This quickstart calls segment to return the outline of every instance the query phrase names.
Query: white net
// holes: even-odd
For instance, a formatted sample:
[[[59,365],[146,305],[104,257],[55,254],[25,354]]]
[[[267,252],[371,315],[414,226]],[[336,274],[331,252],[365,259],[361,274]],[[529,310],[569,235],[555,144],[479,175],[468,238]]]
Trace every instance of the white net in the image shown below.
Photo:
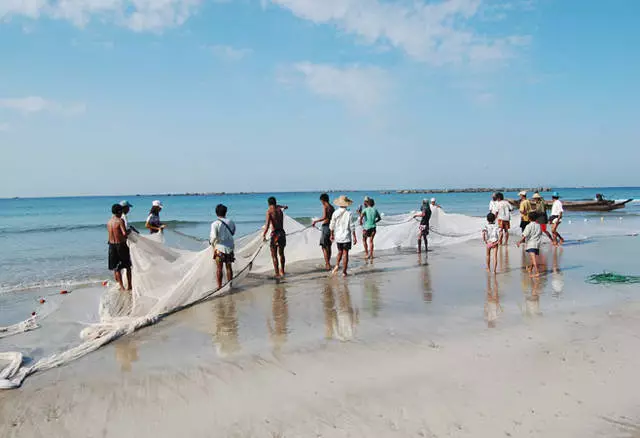
[[[133,267],[133,294],[127,294],[114,289],[105,292],[100,303],[100,320],[84,329],[81,334],[83,342],[78,346],[42,359],[30,365],[24,365],[21,353],[0,353],[0,361],[9,362],[0,371],[0,388],[7,389],[20,386],[25,378],[31,374],[65,364],[89,353],[119,337],[156,322],[159,318],[206,299],[227,293],[232,284],[226,284],[218,291],[215,280],[215,268],[211,246],[198,252],[171,248],[163,243],[162,235],[142,236],[133,234],[129,240]],[[442,246],[478,238],[483,219],[460,215],[448,214],[437,208],[431,219],[431,245]],[[236,240],[236,258],[233,283],[240,282],[251,271],[255,273],[266,273],[273,269],[270,252],[260,230]],[[375,242],[377,250],[389,250],[415,247],[418,235],[418,220],[411,214],[392,216],[385,216],[378,226]],[[286,259],[288,264],[320,258],[321,254],[319,247],[321,231],[316,228],[304,226],[285,215],[284,227],[287,233]],[[18,333],[37,328],[35,317],[7,328],[0,328],[0,337]],[[351,336],[349,328],[340,326],[335,329],[347,339]],[[362,244],[353,248],[355,254],[363,251]]]

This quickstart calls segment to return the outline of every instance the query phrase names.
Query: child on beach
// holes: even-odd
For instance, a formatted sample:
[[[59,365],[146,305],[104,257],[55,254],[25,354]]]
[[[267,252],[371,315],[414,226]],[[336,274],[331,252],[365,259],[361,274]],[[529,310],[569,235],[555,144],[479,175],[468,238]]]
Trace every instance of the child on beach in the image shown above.
[[[495,224],[496,218],[495,214],[489,213],[487,216],[487,222],[482,230],[482,237],[486,247],[486,257],[487,271],[491,273],[491,254],[494,253],[493,268],[493,272],[497,273],[497,250],[503,239],[503,230],[499,228],[497,224]]]
[[[352,213],[347,209],[354,201],[343,195],[333,201],[338,208],[332,216],[330,223],[331,240],[336,241],[338,251],[336,265],[332,272],[333,276],[337,273],[339,269],[341,261],[344,260],[343,271],[343,276],[347,276],[347,271],[349,259],[349,252],[352,246],[357,244],[357,239],[355,229],[355,224]]]
[[[541,228],[537,221],[537,213],[534,211],[529,214],[530,222],[524,229],[521,240],[517,244],[518,248],[522,243],[526,243],[525,247],[525,251],[529,254],[532,264],[531,277],[539,276],[538,263],[537,259],[540,253],[540,249],[542,232]]]

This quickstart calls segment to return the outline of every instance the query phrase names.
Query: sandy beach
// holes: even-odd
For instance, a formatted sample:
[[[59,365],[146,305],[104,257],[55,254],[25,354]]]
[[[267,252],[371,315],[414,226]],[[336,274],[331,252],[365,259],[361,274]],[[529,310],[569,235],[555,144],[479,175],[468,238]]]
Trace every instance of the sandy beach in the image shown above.
[[[247,280],[234,294],[194,306],[63,367],[33,376],[20,390],[0,392],[0,437],[68,436],[101,437],[247,436],[330,437],[412,436],[439,437],[551,436],[556,437],[640,436],[639,399],[634,383],[638,366],[640,311],[637,286],[600,286],[584,284],[584,276],[616,265],[621,271],[632,269],[628,254],[637,250],[638,239],[619,237],[571,244],[562,250],[545,249],[549,270],[539,283],[521,270],[522,250],[502,248],[499,268],[504,272],[494,277],[483,272],[482,252],[470,244],[434,250],[426,259],[407,253],[384,253],[371,267],[356,259],[351,278],[330,279],[308,264],[294,267],[288,280],[279,284],[256,277]],[[82,290],[86,300],[101,289]],[[604,263],[597,255],[608,254]]]

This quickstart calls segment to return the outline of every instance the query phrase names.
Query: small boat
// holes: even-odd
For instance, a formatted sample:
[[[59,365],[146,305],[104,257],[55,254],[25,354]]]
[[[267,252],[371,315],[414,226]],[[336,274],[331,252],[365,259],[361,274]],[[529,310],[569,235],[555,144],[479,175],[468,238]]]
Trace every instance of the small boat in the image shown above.
[[[564,210],[571,211],[594,212],[605,212],[624,208],[626,204],[632,201],[634,199],[628,199],[624,201],[617,202],[617,201],[604,199],[601,195],[597,195],[595,200],[578,200],[574,201],[568,200],[563,200],[562,202]],[[520,200],[507,199],[507,201],[516,208],[519,207]],[[545,200],[546,205],[550,209],[552,205],[553,201]]]

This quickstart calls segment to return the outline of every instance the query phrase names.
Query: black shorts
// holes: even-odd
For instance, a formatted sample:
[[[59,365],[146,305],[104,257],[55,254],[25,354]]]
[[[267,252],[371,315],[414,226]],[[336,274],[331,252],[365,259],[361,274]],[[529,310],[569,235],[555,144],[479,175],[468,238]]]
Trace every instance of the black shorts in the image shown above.
[[[521,220],[520,225],[521,230],[524,232],[524,230],[526,227],[530,222],[531,221],[527,221]]]
[[[329,229],[329,224],[323,224],[321,228],[321,232],[320,245],[323,248],[330,248],[332,245],[330,227]]]
[[[539,249],[535,248],[531,248],[526,250],[527,253],[532,253],[536,255],[536,256],[539,255]]]
[[[229,253],[224,253],[216,250],[214,258],[218,263],[227,264],[231,264],[235,262],[235,257],[233,252]]]
[[[120,243],[109,243],[108,258],[108,266],[109,270],[118,271],[124,269],[128,269],[132,267],[129,248],[126,242]]]
[[[376,233],[376,227],[367,230],[365,228],[363,231],[363,237],[365,238],[374,237]]]
[[[271,240],[270,244],[272,248],[280,248],[284,249],[286,246],[286,234],[284,230],[276,230],[271,232]]]
[[[350,251],[352,247],[352,243],[350,242],[347,242],[343,243],[337,243],[337,247],[338,251]]]

